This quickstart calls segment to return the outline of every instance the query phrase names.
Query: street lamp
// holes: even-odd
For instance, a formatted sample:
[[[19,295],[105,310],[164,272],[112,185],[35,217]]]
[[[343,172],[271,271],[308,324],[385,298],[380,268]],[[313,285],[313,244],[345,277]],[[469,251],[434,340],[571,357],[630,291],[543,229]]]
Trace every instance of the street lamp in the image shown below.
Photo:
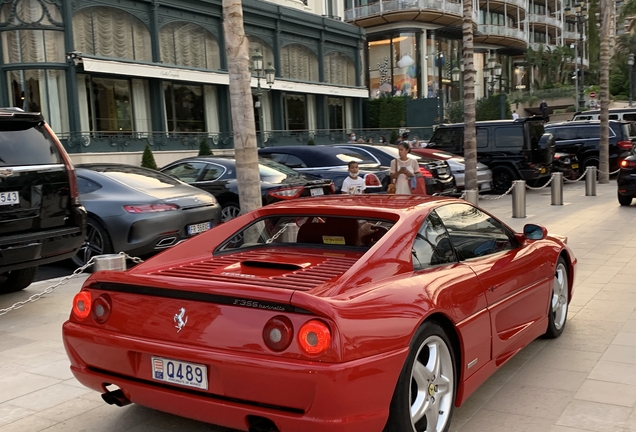
[[[490,97],[494,90],[496,82],[501,78],[502,72],[502,65],[496,61],[495,57],[491,57],[487,62],[488,67],[484,69],[483,73],[487,83],[488,89],[487,97]]]
[[[629,65],[629,105],[631,108],[633,99],[632,82],[632,73],[634,62],[634,54],[630,53],[628,56],[627,64]]]
[[[578,1],[574,4],[574,8],[577,25],[579,32],[579,48],[578,50],[580,58],[580,78],[579,89],[578,105],[580,110],[585,109],[584,84],[584,68],[583,59],[585,50],[584,47],[584,24],[586,17],[585,15],[587,8],[583,1]],[[565,8],[566,13],[571,10],[569,6]],[[578,79],[578,72],[577,77]]]
[[[265,143],[266,139],[264,119],[262,105],[262,97],[264,93],[271,90],[271,88],[275,81],[275,70],[270,62],[268,62],[268,67],[264,69],[263,55],[257,51],[252,57],[252,61],[253,65],[252,70],[257,81],[257,87],[253,90],[253,94],[258,98],[255,106],[258,110],[260,127],[261,142],[261,146],[265,148]],[[265,88],[261,87],[261,79],[265,80],[269,88]]]

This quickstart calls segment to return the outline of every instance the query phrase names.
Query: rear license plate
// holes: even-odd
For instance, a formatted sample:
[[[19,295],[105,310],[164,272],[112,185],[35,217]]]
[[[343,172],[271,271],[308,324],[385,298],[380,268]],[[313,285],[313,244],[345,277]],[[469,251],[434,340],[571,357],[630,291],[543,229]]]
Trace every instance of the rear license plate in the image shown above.
[[[0,192],[0,205],[12,205],[19,204],[19,193],[17,192]]]
[[[208,230],[212,227],[210,222],[205,222],[203,223],[195,224],[187,226],[188,232],[188,234],[191,235],[197,234]]]
[[[175,360],[157,357],[151,357],[152,377],[154,380],[161,381],[204,390],[208,390],[207,367],[203,365]]]
[[[437,171],[439,175],[447,174],[445,173],[447,172],[445,168],[438,168]]]
[[[579,167],[579,165],[577,164],[572,164],[571,167],[573,169],[578,169]]]
[[[490,182],[486,182],[479,185],[479,189],[482,190],[489,190],[491,189],[491,185]]]
[[[322,188],[312,188],[314,189],[310,189],[311,196],[315,196],[324,195],[324,192]]]

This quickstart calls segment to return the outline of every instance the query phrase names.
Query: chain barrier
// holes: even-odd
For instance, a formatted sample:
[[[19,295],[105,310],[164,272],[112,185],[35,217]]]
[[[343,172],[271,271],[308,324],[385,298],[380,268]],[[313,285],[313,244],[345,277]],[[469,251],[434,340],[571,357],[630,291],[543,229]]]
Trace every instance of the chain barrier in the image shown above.
[[[540,190],[545,188],[551,184],[554,178],[554,173],[553,173],[550,178],[548,182],[543,185],[539,187],[534,187],[528,186],[526,183],[526,188],[530,190]]]
[[[575,183],[581,180],[586,176],[587,172],[587,170],[585,170],[581,176],[575,180],[566,179],[566,178],[563,179],[565,183]]]
[[[620,168],[618,169],[617,170],[613,172],[609,172],[609,174],[610,176],[618,173],[619,171],[620,173]],[[601,174],[608,174],[605,172],[601,171],[597,169],[597,172]]]
[[[65,284],[70,280],[82,274],[85,270],[94,265],[96,257],[94,255],[87,263],[73,271],[73,273],[60,279],[57,283],[48,287],[43,291],[39,293],[31,295],[28,299],[18,302],[9,307],[0,310],[0,316],[1,316],[13,310],[19,309],[29,303],[37,301],[44,296],[53,292],[59,287]],[[137,257],[130,256],[124,252],[120,252],[119,255],[123,255],[127,259],[129,259],[136,264],[142,263],[144,261]]]
[[[502,195],[493,197],[484,195],[478,195],[479,197],[479,199],[492,200],[498,200],[511,193],[515,186],[514,181],[513,183],[509,189],[504,193]]]

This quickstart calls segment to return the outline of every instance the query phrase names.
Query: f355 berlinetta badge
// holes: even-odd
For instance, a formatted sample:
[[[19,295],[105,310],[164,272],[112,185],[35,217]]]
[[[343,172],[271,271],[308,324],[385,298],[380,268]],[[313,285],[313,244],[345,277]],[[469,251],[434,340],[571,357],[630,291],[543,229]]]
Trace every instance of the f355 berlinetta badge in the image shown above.
[[[176,323],[175,328],[177,329],[177,333],[179,333],[187,323],[189,317],[185,316],[186,312],[185,308],[181,308],[178,313],[174,315],[174,322]]]

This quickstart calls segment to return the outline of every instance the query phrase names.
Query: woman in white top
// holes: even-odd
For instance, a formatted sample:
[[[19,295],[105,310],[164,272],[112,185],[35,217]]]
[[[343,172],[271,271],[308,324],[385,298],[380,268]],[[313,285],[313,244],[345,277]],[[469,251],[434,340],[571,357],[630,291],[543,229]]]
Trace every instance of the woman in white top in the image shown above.
[[[414,159],[408,158],[408,154],[410,150],[408,142],[402,142],[398,144],[399,158],[394,160],[391,162],[390,173],[391,179],[395,182],[396,190],[396,194],[404,194],[411,195],[411,190],[410,181],[419,171],[419,167],[417,161]]]

